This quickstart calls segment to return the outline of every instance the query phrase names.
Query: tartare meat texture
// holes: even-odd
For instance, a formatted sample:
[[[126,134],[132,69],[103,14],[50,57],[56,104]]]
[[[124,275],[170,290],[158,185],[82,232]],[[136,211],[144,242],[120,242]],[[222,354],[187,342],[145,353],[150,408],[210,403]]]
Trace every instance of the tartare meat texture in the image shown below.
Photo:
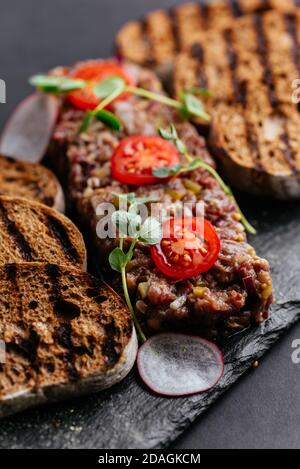
[[[150,257],[149,247],[139,242],[127,270],[128,286],[141,321],[152,330],[175,328],[182,329],[192,326],[202,334],[212,338],[228,335],[241,330],[255,322],[260,322],[267,317],[272,298],[272,284],[268,262],[258,257],[253,249],[246,241],[246,236],[234,201],[224,193],[214,178],[207,172],[201,169],[190,172],[163,184],[136,187],[123,185],[110,177],[110,160],[113,152],[123,138],[129,135],[157,135],[157,129],[175,123],[180,138],[185,142],[191,155],[201,156],[208,164],[215,165],[206,149],[205,142],[192,125],[181,121],[174,111],[161,104],[131,96],[127,101],[113,103],[112,110],[124,123],[120,132],[112,132],[99,122],[93,123],[85,133],[78,133],[84,112],[72,109],[68,103],[63,104],[60,118],[54,133],[52,151],[66,159],[69,170],[69,191],[79,216],[88,228],[97,249],[99,259],[104,269],[109,253],[118,243],[117,239],[99,240],[96,235],[96,227],[99,220],[94,211],[100,202],[117,202],[112,193],[122,193],[135,192],[137,196],[153,195],[163,206],[175,211],[179,202],[192,203],[192,213],[197,202],[203,201],[205,206],[205,216],[216,228],[221,240],[221,250],[218,261],[211,270],[192,279],[181,281],[167,279],[156,267]],[[134,73],[139,86],[158,92],[162,91],[160,83],[152,72],[130,65],[130,72]],[[121,291],[120,279],[118,274],[111,279],[115,287]]]

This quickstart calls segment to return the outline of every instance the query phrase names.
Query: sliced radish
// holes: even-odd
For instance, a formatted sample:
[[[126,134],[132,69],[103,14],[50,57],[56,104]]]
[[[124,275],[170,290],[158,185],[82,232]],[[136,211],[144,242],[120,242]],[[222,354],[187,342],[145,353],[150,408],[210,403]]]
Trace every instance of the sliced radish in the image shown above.
[[[0,153],[15,159],[36,162],[41,161],[48,147],[52,134],[58,116],[59,108],[58,100],[53,96],[35,93],[24,100],[20,103],[12,114],[4,128],[0,141]]]
[[[140,376],[146,385],[153,391],[158,394],[169,396],[180,396],[189,395],[206,391],[216,385],[223,374],[224,368],[224,363],[222,354],[216,345],[206,340],[199,337],[176,333],[163,333],[152,337],[142,345],[138,352],[137,363]]]

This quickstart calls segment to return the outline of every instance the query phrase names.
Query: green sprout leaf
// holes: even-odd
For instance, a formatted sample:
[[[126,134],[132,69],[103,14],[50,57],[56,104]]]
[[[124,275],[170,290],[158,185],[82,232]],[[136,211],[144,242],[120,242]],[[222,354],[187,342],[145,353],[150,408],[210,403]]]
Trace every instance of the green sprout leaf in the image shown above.
[[[171,124],[170,129],[166,129],[160,128],[158,130],[159,135],[164,139],[169,141],[173,141],[179,152],[183,154],[187,151],[186,147],[182,140],[178,137],[177,131],[174,125],[175,124]]]
[[[223,180],[216,170],[211,166],[203,161],[203,159],[199,157],[193,157],[189,154],[184,142],[181,141],[178,136],[174,140],[174,141],[178,149],[182,148],[182,151],[178,150],[185,156],[188,164],[186,165],[179,164],[172,167],[160,168],[153,170],[153,175],[159,178],[164,178],[172,176],[176,176],[182,173],[195,170],[198,168],[202,168],[211,174],[225,193],[233,200],[241,217],[241,222],[247,231],[251,234],[255,235],[256,231],[254,227],[250,224],[244,215],[239,206],[231,189]],[[160,131],[164,129],[159,129],[159,133],[161,136],[165,133]],[[167,134],[171,134],[172,131]],[[173,132],[174,136],[175,134],[174,130]]]
[[[179,163],[171,167],[163,167],[154,169],[152,172],[153,175],[158,178],[166,178],[178,175],[183,167],[182,164]]]
[[[117,247],[110,253],[109,258],[109,263],[112,269],[120,273],[126,264],[127,262],[126,255],[120,247]]]
[[[121,129],[122,123],[119,118],[109,111],[107,110],[101,109],[103,110],[99,110],[92,114],[93,115],[94,115],[97,120],[102,122],[103,123],[108,127],[111,129],[116,131]]]
[[[208,97],[212,97],[213,95],[211,91],[206,88],[197,87],[193,87],[184,91],[187,91],[186,92],[196,96]]]
[[[170,141],[168,140],[173,140],[173,137],[171,133],[164,129],[160,128],[159,127],[158,132],[160,136],[161,137],[165,140]]]
[[[146,204],[150,202],[156,202],[160,199],[159,198],[155,196],[150,196],[138,197],[137,198],[135,193],[122,194],[112,193],[113,196],[120,199],[121,200],[127,201],[129,204],[134,205],[139,205]]]
[[[189,93],[182,93],[182,111],[183,117],[187,118],[192,117],[198,117],[206,121],[210,121],[210,116],[204,111],[204,107],[197,97]]]
[[[83,80],[73,79],[66,77],[59,77],[48,75],[43,75],[42,74],[33,76],[29,79],[29,83],[44,92],[51,93],[65,93],[76,90],[84,88],[86,86],[86,82]]]
[[[62,92],[68,93],[69,92],[78,90],[83,88],[86,86],[86,82],[83,80],[67,78],[63,80],[62,80],[59,91]]]
[[[157,244],[161,241],[162,237],[162,229],[161,224],[156,218],[152,217],[148,217],[143,224],[140,230],[139,236],[139,240],[147,244],[152,245]]]
[[[93,91],[96,96],[101,99],[107,98],[109,96],[117,90],[122,91],[124,90],[126,85],[125,81],[121,78],[116,76],[117,77],[112,77],[101,81],[94,87]]]
[[[181,141],[178,137],[175,141],[175,143],[176,147],[181,154],[185,154],[187,150],[187,149],[185,145],[182,140]]]
[[[80,128],[80,132],[86,132],[93,118],[93,113],[91,111],[87,111],[84,115],[84,117]]]
[[[122,235],[127,236],[136,237],[142,221],[140,215],[134,212],[121,210],[114,212],[112,216],[112,220],[113,224],[117,227]]]

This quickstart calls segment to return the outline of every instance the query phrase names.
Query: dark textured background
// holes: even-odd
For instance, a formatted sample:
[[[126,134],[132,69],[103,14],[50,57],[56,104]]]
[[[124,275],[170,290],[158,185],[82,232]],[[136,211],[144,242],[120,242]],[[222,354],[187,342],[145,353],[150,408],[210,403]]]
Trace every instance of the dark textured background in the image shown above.
[[[112,49],[114,34],[123,22],[139,16],[148,10],[162,6],[171,6],[179,2],[171,0],[54,0],[46,2],[38,0],[1,0],[0,5],[0,77],[7,82],[7,105],[0,105],[0,127],[4,123],[11,110],[30,90],[26,79],[33,73],[46,70],[58,64],[70,64],[79,59],[108,56]],[[173,446],[179,448],[263,448],[300,448],[300,365],[294,365],[291,360],[291,346],[293,339],[300,338],[300,323],[280,340],[263,359],[259,368],[247,374],[208,410]],[[291,220],[294,216],[300,220],[300,211],[296,205],[262,203],[255,200],[255,209],[261,212],[259,219],[263,233],[257,244],[261,255],[265,244],[276,275],[282,283],[287,282],[295,289],[295,282],[299,280],[300,267],[292,269],[293,260],[298,261],[300,253],[299,238],[289,237],[287,231],[292,228],[295,235],[300,231]],[[30,425],[42,423],[41,434],[36,436],[40,446],[53,445],[55,428],[59,423],[59,415],[68,414],[67,420],[72,428],[72,406],[59,405],[29,414]],[[34,446],[34,437],[26,434],[25,418],[15,417],[0,428],[0,446]],[[63,441],[64,447],[76,446],[77,436],[80,431],[80,422],[86,418],[92,423],[93,415],[91,410],[95,401],[92,397],[75,407],[74,421],[77,425],[68,432],[73,438]],[[44,412],[51,414],[48,430]],[[286,275],[278,276],[280,268],[286,271]],[[273,233],[268,233],[270,222],[274,227]],[[107,394],[104,400],[110,408],[110,400]],[[268,221],[264,226],[264,215],[268,216]],[[273,241],[277,249],[271,249]],[[291,264],[286,267],[287,257]],[[281,229],[277,223],[284,223]]]

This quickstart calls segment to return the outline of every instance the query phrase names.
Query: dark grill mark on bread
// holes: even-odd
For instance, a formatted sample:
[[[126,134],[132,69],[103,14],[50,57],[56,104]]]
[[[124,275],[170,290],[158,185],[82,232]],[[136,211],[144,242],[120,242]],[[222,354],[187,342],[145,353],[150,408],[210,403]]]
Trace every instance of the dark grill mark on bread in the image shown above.
[[[191,50],[192,56],[198,61],[199,67],[198,65],[197,76],[198,84],[200,87],[207,88],[208,84],[207,78],[204,71],[204,65],[205,61],[204,56],[204,50],[200,43],[194,43]]]
[[[271,3],[270,5],[270,0],[262,0],[262,4],[260,10],[261,11],[263,12],[268,10],[272,8]]]
[[[208,5],[206,2],[199,4],[199,9],[201,20],[201,24],[203,29],[205,30],[208,28],[209,22],[210,10]]]
[[[114,320],[112,319],[110,323],[105,326],[106,338],[103,346],[102,347],[103,354],[105,355],[107,365],[112,366],[119,360],[120,353],[119,353],[115,339],[119,336],[119,332],[117,328],[116,327]]]
[[[251,153],[253,157],[254,165],[255,169],[259,170],[263,170],[263,167],[260,160],[259,146],[258,142],[257,137],[253,131],[253,130],[250,123],[248,122],[246,118],[245,117],[244,123],[245,121],[245,127],[246,137],[247,143],[250,149]]]
[[[23,235],[18,228],[15,222],[10,219],[3,203],[0,200],[0,217],[2,220],[8,233],[14,240],[21,255],[24,260],[29,262],[33,261],[33,252],[31,247]]]
[[[74,263],[78,262],[80,257],[76,249],[72,243],[70,239],[67,231],[63,224],[59,220],[55,218],[50,215],[48,215],[47,219],[47,223],[50,230],[52,234],[56,239],[59,243],[68,259]]]
[[[6,265],[5,266],[5,270],[7,278],[11,283],[16,284],[16,279],[17,281],[16,274],[16,270],[17,272],[16,265],[17,264],[8,264]]]
[[[263,18],[259,15],[255,14],[253,17],[254,28],[256,33],[257,41],[257,51],[260,57],[261,64],[263,68],[263,81],[267,89],[268,96],[270,104],[273,108],[278,107],[278,99],[276,95],[275,85],[274,80],[272,69],[269,62],[268,43],[264,28]]]
[[[300,171],[299,170],[295,164],[294,152],[290,144],[289,136],[287,130],[282,134],[281,138],[285,146],[284,147],[283,151],[285,159],[291,168],[294,173],[298,173]]]
[[[75,361],[76,352],[79,356],[85,353],[91,354],[88,349],[81,347],[75,347],[72,342],[72,328],[71,321],[80,315],[80,308],[72,302],[64,300],[62,297],[61,288],[61,272],[59,266],[52,264],[46,266],[46,272],[51,288],[49,300],[53,303],[53,309],[55,316],[59,319],[60,324],[55,333],[58,342],[63,348],[67,349],[64,359],[70,380],[74,381],[80,379],[80,374],[76,368]]]
[[[54,205],[54,201],[53,197],[44,197],[43,199],[43,203],[47,205],[52,207]]]
[[[105,356],[107,365],[112,366],[117,363],[119,358],[119,354],[116,350],[116,345],[114,340],[112,337],[108,337],[105,342],[105,343],[102,348],[103,353]]]
[[[75,357],[74,348],[71,337],[72,331],[70,324],[61,324],[56,331],[56,338],[58,342],[61,346],[67,350],[64,358],[65,358],[66,365],[68,374],[71,381],[76,381],[80,378],[80,374],[77,369],[75,363]]]
[[[247,86],[245,82],[241,82],[238,78],[236,74],[238,63],[238,56],[233,46],[232,35],[232,30],[226,29],[223,34],[226,45],[227,52],[227,56],[229,67],[231,74],[231,78],[234,95],[234,99],[239,103],[240,103],[244,106],[246,105],[247,93]]]
[[[233,92],[234,100],[242,105],[244,112],[244,120],[246,139],[249,148],[255,162],[256,169],[262,169],[261,163],[259,162],[260,158],[257,137],[253,131],[252,127],[246,117],[245,110],[247,106],[247,81],[242,81],[238,78],[236,73],[238,65],[238,55],[233,45],[232,31],[231,29],[227,29],[223,31],[223,35],[226,45],[226,50],[228,61],[229,69],[231,73],[231,77]]]
[[[6,348],[8,353],[13,352],[20,355],[30,362],[31,365],[34,370],[37,371],[39,367],[38,361],[37,350],[39,345],[40,339],[38,333],[34,329],[30,329],[28,339],[24,339],[17,336],[14,342],[6,343]]]
[[[53,303],[59,302],[61,300],[60,279],[61,274],[59,266],[54,264],[46,264],[45,267],[45,272],[49,282],[50,287],[49,292],[50,295],[49,300]]]
[[[168,13],[169,13],[169,16],[171,24],[172,33],[175,50],[177,52],[181,50],[181,41],[178,29],[178,24],[176,10],[177,9],[171,8]]]
[[[78,346],[73,344],[72,337],[72,328],[71,323],[62,323],[56,330],[55,334],[58,342],[63,348],[67,350],[64,358],[66,362],[67,366],[67,370],[71,380],[77,380],[80,378],[80,374],[75,365],[76,355],[81,356],[86,354],[90,357],[94,356],[93,355],[93,349],[95,345],[91,336],[89,343],[91,346],[91,350],[85,346]]]
[[[286,29],[292,40],[291,52],[291,56],[292,60],[295,65],[298,72],[299,75],[300,73],[300,46],[298,42],[297,33],[297,28],[296,19],[295,15],[291,14],[286,14],[285,17]],[[300,112],[300,103],[298,103],[297,106],[298,111]],[[299,1],[299,7],[300,5],[300,0]]]
[[[295,64],[298,70],[299,70],[300,66],[300,62],[299,57],[300,57],[298,40],[297,39],[297,28],[296,19],[295,15],[290,14],[286,14],[285,17],[286,29],[292,40],[291,55],[293,63]]]
[[[239,0],[229,0],[229,5],[231,10],[234,17],[239,17],[243,15],[243,12],[240,5]]]
[[[144,18],[141,20],[141,24],[142,36],[141,41],[147,44],[147,51],[148,55],[146,59],[145,59],[147,66],[151,66],[155,63],[155,59],[153,55],[153,50],[151,46],[151,40],[149,32],[148,22],[148,18]]]

